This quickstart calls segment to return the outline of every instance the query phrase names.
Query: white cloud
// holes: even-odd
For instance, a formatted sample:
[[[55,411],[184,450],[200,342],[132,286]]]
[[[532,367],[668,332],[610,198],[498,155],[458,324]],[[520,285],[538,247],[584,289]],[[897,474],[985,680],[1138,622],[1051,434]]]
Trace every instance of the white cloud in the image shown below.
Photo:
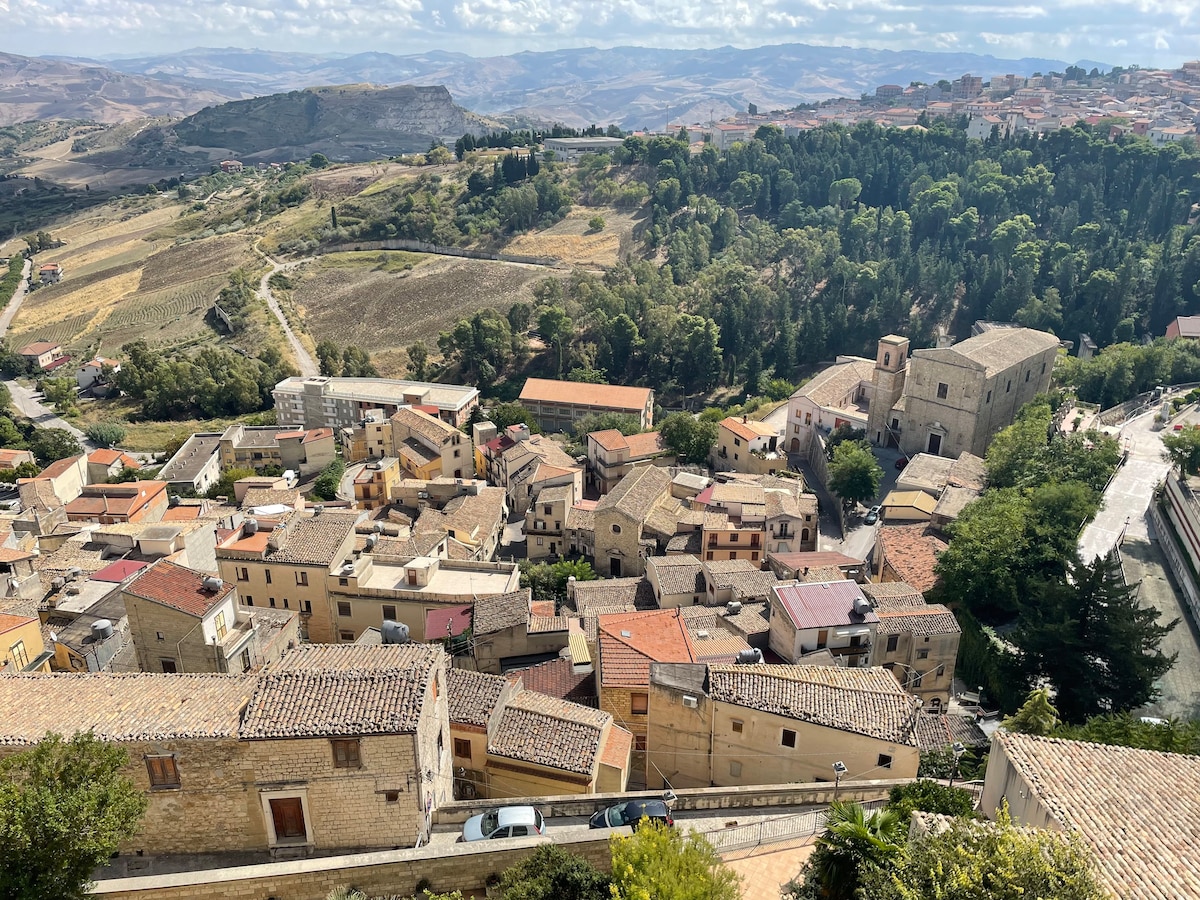
[[[108,54],[158,56],[195,46],[257,46],[264,49],[321,52],[385,51],[399,54],[436,49],[460,50],[483,56],[580,46],[741,47],[793,42],[821,45],[957,51],[1157,65],[1179,62],[1188,49],[1200,46],[1200,2],[1189,0],[1027,0],[1012,5],[994,0],[955,3],[939,0],[527,0],[126,0],[0,0],[6,27],[0,35],[0,49],[17,53],[49,53],[91,56]]]

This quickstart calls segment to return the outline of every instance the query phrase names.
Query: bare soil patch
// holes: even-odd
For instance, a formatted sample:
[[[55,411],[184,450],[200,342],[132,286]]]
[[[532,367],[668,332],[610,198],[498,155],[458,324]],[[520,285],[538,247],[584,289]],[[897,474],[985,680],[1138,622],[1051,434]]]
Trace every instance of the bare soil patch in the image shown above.
[[[635,212],[609,208],[575,207],[563,220],[545,230],[518,235],[503,248],[505,252],[524,255],[556,257],[570,264],[590,267],[611,266],[618,263],[622,255],[632,250],[633,234],[636,223]],[[604,219],[606,225],[602,230],[593,231],[588,224],[596,215]]]

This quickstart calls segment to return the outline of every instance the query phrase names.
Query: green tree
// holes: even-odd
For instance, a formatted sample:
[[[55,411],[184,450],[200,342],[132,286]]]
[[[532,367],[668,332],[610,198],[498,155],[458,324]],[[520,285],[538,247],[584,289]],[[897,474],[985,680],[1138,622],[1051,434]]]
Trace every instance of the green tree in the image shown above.
[[[505,871],[501,877],[499,892],[500,900],[610,900],[610,878],[585,859],[571,853],[556,845],[551,844],[539,847],[535,852]]]
[[[7,416],[0,416],[0,447],[11,449],[24,449],[27,445],[24,435],[22,435],[11,418]]]
[[[1184,474],[1192,475],[1200,474],[1200,428],[1184,428],[1178,432],[1172,432],[1162,435],[1162,440],[1165,450],[1164,456]]]
[[[868,503],[876,497],[883,474],[882,470],[869,447],[859,442],[849,441],[838,445],[829,464],[829,488],[837,494],[845,504]]]
[[[860,803],[834,800],[829,809],[824,831],[817,837],[815,849],[797,879],[785,889],[785,896],[797,898],[822,898],[826,900],[852,900],[871,871],[888,867],[900,855],[907,826],[894,809],[886,808],[867,815]]]
[[[717,440],[719,428],[716,422],[696,418],[684,411],[667,416],[660,424],[660,433],[664,444],[676,454],[680,462],[702,464],[706,462]]]
[[[114,423],[98,423],[86,429],[86,434],[89,440],[98,447],[107,448],[114,447],[126,438],[126,430],[121,425]]]
[[[920,811],[948,816],[974,817],[974,799],[969,791],[944,785],[929,779],[923,779],[906,784],[894,786],[889,793],[888,808],[896,813],[901,823],[908,825],[913,811]]]
[[[337,499],[337,492],[346,467],[344,461],[338,458],[326,466],[314,482],[310,497],[317,500],[332,501]]]
[[[0,765],[0,896],[11,898],[74,900],[87,897],[92,870],[106,863],[122,842],[137,833],[147,802],[144,795],[122,771],[129,758],[124,749],[102,742],[91,734],[79,733],[68,740],[51,733],[31,749],[8,757]]]
[[[1030,692],[1025,702],[1018,711],[1004,720],[1002,724],[1004,728],[1013,732],[1038,736],[1049,736],[1054,732],[1060,721],[1058,711],[1050,701],[1050,691],[1044,687]]]
[[[631,836],[613,835],[610,839],[612,876],[611,900],[739,900],[741,895],[738,876],[724,865],[720,857],[700,834],[652,822],[641,825]]]
[[[379,372],[371,361],[369,353],[365,349],[355,346],[347,346],[342,353],[342,368],[341,375],[345,377],[378,378]]]
[[[612,412],[606,413],[591,413],[577,420],[574,425],[575,437],[578,442],[583,443],[589,433],[608,430],[618,430],[625,436],[637,434],[642,430],[640,420],[637,416]]]
[[[499,432],[503,432],[507,427],[517,424],[525,424],[529,429],[531,433],[540,434],[541,429],[532,413],[518,402],[498,404],[488,409],[488,419],[494,423]]]
[[[429,353],[424,341],[419,340],[407,348],[406,352],[408,357],[408,371],[415,381],[426,381],[428,377],[428,367]]]
[[[551,306],[542,310],[538,317],[538,329],[543,339],[554,347],[557,356],[556,365],[556,373],[561,374],[563,370],[565,349],[574,331],[573,323],[564,310],[558,306]]]
[[[531,588],[534,601],[555,601],[557,607],[566,601],[568,580],[573,577],[577,582],[596,580],[598,577],[588,562],[581,560],[560,560],[554,563],[533,563],[526,560],[521,563],[521,586]]]
[[[78,394],[77,384],[73,378],[49,378],[42,381],[42,389],[45,400],[54,405],[55,410],[61,414],[75,411]]]
[[[603,217],[597,215],[589,219],[588,226],[589,230],[593,232],[601,232],[605,227],[605,221]]]
[[[1072,564],[1067,577],[1039,582],[1011,639],[1021,649],[1028,675],[1045,679],[1054,686],[1056,706],[1066,722],[1079,722],[1101,713],[1137,709],[1158,697],[1157,681],[1173,666],[1177,655],[1166,655],[1160,650],[1162,639],[1178,625],[1178,618],[1162,625],[1159,610],[1138,604],[1137,585],[1126,585],[1117,558],[1104,554],[1087,564]]]
[[[330,163],[329,159],[322,153],[313,153],[309,161],[309,166],[314,169],[322,169],[328,166]]]
[[[1079,726],[1063,726],[1056,730],[1053,736],[1073,740],[1165,752],[1200,755],[1200,722],[1169,719],[1161,722],[1153,721],[1144,721],[1142,717],[1127,712],[1092,717]]]
[[[341,350],[331,341],[326,339],[319,342],[315,348],[321,375],[326,376],[338,376],[341,366]]]
[[[221,496],[232,499],[235,495],[234,488],[234,483],[240,479],[253,477],[258,474],[253,469],[236,467],[222,471],[220,479],[207,491],[208,498],[213,499]]]
[[[945,595],[960,601],[978,615],[989,614],[999,618],[1008,618],[1015,614],[1025,583],[1029,553],[1027,530],[1033,512],[1030,499],[1017,489],[987,490],[983,496],[966,507],[949,529],[952,541],[938,559],[935,570],[942,580]]]
[[[41,465],[45,466],[57,460],[80,455],[82,451],[81,445],[72,433],[64,429],[52,428],[37,428],[29,439],[29,448],[34,454],[37,460]]]
[[[1024,829],[1013,825],[1005,807],[995,823],[980,823],[958,818],[945,827],[911,842],[893,868],[870,871],[864,880],[863,895],[874,900],[1008,900],[1019,897],[1061,900],[1106,900],[1108,893],[1101,887],[1092,868],[1089,851],[1077,835],[1042,829]]]

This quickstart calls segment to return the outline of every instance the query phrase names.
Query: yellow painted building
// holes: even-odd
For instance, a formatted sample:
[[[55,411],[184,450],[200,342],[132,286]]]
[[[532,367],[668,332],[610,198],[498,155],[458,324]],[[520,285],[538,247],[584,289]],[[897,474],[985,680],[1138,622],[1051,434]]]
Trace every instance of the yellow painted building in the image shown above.
[[[0,670],[7,672],[49,672],[52,653],[45,650],[39,618],[5,614],[0,614]]]

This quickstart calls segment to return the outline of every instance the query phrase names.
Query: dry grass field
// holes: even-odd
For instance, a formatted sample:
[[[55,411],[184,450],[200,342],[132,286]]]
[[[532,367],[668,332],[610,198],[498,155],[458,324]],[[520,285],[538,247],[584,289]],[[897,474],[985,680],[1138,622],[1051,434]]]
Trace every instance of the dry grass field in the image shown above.
[[[569,264],[587,267],[602,267],[615,265],[624,253],[631,249],[633,232],[637,223],[634,212],[606,208],[575,207],[564,219],[546,230],[518,235],[504,248],[504,252],[526,255],[556,257]],[[606,221],[604,229],[593,232],[588,225],[589,220],[598,215]]]
[[[139,202],[114,203],[55,226],[52,233],[66,245],[38,255],[37,262],[56,261],[64,267],[64,281],[38,289],[27,298],[11,327],[13,343],[44,339],[59,342],[75,354],[115,351],[122,343],[141,338],[158,347],[218,338],[204,321],[206,311],[234,268],[262,265],[250,250],[250,236],[243,234],[219,236],[178,245],[159,236],[179,219],[181,204],[151,199]]]
[[[451,257],[426,257],[412,269],[394,274],[361,263],[363,258],[373,260],[378,254],[338,254],[307,265],[298,274],[293,299],[311,334],[331,337],[340,344],[355,344],[371,350],[383,375],[403,378],[403,353],[394,353],[419,339],[435,350],[439,333],[450,328],[458,319],[484,307],[505,310],[517,300],[530,301],[532,284],[546,276],[566,277],[567,271]]]

